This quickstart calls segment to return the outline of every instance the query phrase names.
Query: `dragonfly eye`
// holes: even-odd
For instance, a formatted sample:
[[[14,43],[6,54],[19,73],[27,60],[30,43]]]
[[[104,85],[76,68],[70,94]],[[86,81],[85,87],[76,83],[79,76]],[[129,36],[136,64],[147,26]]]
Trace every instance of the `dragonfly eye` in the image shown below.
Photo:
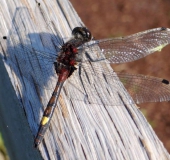
[[[73,29],[72,34],[75,38],[76,39],[81,39],[86,42],[90,41],[92,38],[91,32],[86,28],[84,27],[77,27]]]

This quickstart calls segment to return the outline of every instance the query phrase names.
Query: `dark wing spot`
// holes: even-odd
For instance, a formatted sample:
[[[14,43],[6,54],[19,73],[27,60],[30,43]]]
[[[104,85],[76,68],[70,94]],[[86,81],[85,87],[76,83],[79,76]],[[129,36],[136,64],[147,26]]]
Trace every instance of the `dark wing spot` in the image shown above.
[[[162,83],[167,84],[169,84],[169,81],[164,79],[163,78]]]
[[[168,28],[164,27],[161,27],[161,31],[166,30]]]

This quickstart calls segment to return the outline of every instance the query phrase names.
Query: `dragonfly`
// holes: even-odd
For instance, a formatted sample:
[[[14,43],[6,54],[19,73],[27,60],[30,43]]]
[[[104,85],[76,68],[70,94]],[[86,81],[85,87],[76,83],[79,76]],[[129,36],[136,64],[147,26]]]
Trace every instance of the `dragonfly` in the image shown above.
[[[44,112],[34,143],[35,147],[39,146],[42,141],[47,130],[54,112],[57,102],[65,81],[69,79],[78,69],[83,64],[96,63],[100,65],[102,62],[107,63],[116,63],[116,64],[129,62],[137,60],[157,51],[159,51],[164,47],[170,43],[170,29],[163,27],[153,29],[141,32],[125,37],[104,39],[98,40],[94,40],[90,30],[85,27],[75,27],[72,31],[72,37],[65,42],[63,40],[60,47],[56,53],[48,49],[44,49],[44,51],[35,49],[33,46],[30,46],[26,43],[28,39],[21,40],[20,36],[21,37],[27,37],[24,32],[18,32],[16,31],[8,36],[4,36],[3,38],[8,45],[8,49],[4,50],[6,57],[19,57],[19,60],[12,61],[19,66],[20,73],[30,81],[44,87],[44,83],[42,75],[48,76],[50,72],[53,68],[58,78],[57,82],[54,88],[53,87],[53,92]],[[116,71],[117,75],[113,75],[111,72],[106,76],[110,76],[112,78],[118,76],[120,81],[124,84],[125,87],[129,92],[135,102],[136,103],[164,101],[170,101],[170,92],[169,81],[164,79],[149,76],[128,74],[117,72]],[[43,61],[44,65],[41,67],[43,74],[37,72],[37,75],[34,75],[38,67],[37,60]],[[51,41],[56,48],[58,42],[57,37],[52,35],[50,38],[52,39]],[[98,103],[100,100],[95,101],[93,96],[92,98],[88,97],[89,103]],[[44,39],[45,39],[44,44],[49,43],[47,35]],[[28,69],[27,64],[31,62],[32,69]],[[93,77],[101,71],[95,70],[95,74],[92,74]],[[16,33],[20,35],[18,39],[15,35]],[[34,80],[34,76],[38,77],[37,80]],[[107,104],[104,100],[102,100],[102,103]],[[89,51],[92,54],[88,54]],[[85,92],[83,89],[81,92]],[[94,52],[97,51],[97,54]],[[100,96],[99,99],[102,99]]]

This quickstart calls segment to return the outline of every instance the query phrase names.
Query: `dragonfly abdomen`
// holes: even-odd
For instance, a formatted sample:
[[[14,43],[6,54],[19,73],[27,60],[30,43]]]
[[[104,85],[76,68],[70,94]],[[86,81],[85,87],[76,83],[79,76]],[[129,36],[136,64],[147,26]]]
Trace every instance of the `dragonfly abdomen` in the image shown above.
[[[54,90],[52,96],[49,101],[47,106],[44,112],[44,114],[41,121],[40,126],[38,130],[38,133],[35,139],[34,144],[35,142],[35,147],[36,147],[40,144],[43,139],[45,133],[47,129],[51,118],[54,112],[54,110],[56,106],[57,101],[61,91],[61,89],[65,81],[68,77],[70,72],[68,69],[64,68],[62,68],[58,74],[58,81]]]

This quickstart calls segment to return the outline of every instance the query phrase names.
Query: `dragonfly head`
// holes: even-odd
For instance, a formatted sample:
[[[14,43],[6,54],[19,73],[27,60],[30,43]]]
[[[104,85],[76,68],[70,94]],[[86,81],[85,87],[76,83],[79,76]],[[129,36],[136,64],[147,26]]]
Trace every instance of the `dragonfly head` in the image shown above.
[[[77,39],[81,39],[85,42],[89,42],[92,38],[91,32],[86,28],[84,27],[75,27],[72,32],[72,35]]]

